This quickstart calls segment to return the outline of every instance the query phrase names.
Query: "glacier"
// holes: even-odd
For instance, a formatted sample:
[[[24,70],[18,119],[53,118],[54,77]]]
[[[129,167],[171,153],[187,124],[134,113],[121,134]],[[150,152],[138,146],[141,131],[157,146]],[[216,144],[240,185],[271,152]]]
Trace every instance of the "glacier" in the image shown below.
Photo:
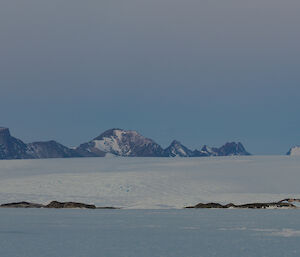
[[[45,204],[53,200],[62,201],[74,201],[92,204],[99,206],[111,206],[129,209],[180,209],[186,206],[194,205],[200,202],[211,202],[243,204],[243,203],[276,201],[287,198],[300,198],[299,182],[300,178],[300,157],[294,156],[230,156],[232,157],[182,158],[89,158],[59,159],[17,160],[0,160],[0,203],[23,201],[36,202]]]
[[[181,209],[185,206],[207,201],[243,203],[257,201],[276,201],[286,198],[300,198],[299,181],[300,156],[232,156],[230,157],[182,158],[102,158],[7,160],[0,160],[0,203],[26,200],[26,201],[46,203],[52,200],[93,203],[99,206],[113,206],[125,208],[116,210],[62,209],[0,209],[0,256],[11,257],[62,257],[108,257],[197,257],[201,256],[210,257],[216,256],[229,257],[235,256],[250,257],[264,256],[269,257],[297,257],[300,253],[299,239],[300,235],[300,209],[247,210],[235,209]]]

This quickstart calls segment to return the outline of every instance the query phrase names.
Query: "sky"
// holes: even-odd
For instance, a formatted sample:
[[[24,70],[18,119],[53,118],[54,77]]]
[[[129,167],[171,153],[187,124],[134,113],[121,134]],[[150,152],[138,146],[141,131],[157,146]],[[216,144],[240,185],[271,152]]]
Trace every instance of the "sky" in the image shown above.
[[[174,138],[190,148],[195,149],[204,145],[219,146],[229,141],[241,141],[249,152],[256,154],[285,154],[291,146],[300,144],[300,29],[300,0],[150,0],[89,0],[85,1],[73,0],[0,0],[0,126],[9,127],[13,135],[27,142],[53,139],[68,146],[75,146],[90,140],[109,128],[133,129],[167,147]]]

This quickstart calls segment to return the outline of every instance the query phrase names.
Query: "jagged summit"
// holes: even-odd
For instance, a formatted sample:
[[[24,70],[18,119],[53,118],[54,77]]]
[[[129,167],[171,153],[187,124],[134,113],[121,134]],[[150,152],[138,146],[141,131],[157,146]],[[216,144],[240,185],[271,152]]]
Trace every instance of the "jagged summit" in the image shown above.
[[[5,139],[10,137],[11,136],[10,133],[9,129],[4,127],[0,127],[0,143],[1,145],[1,141]]]
[[[200,151],[196,150],[195,151],[195,156],[203,157],[212,156],[217,156],[218,153],[217,152],[218,149],[217,148],[213,148],[209,147],[206,145],[204,145],[201,149]]]
[[[0,127],[0,159],[29,159],[52,158],[78,157],[82,155],[73,150],[60,144],[53,140],[44,142],[35,142],[26,144],[21,140],[11,136],[8,128]]]
[[[0,159],[26,159],[31,158],[31,155],[26,152],[28,148],[26,144],[20,140],[11,136],[10,132],[8,128],[1,127],[0,130]]]
[[[240,155],[249,155],[251,154],[247,152],[241,142],[235,143],[237,142],[229,142],[231,143],[227,143],[218,149],[218,152],[220,156]]]
[[[183,145],[178,141],[177,140],[173,140],[169,147],[165,149],[165,155],[171,157],[192,157],[193,155],[193,151],[192,151]]]

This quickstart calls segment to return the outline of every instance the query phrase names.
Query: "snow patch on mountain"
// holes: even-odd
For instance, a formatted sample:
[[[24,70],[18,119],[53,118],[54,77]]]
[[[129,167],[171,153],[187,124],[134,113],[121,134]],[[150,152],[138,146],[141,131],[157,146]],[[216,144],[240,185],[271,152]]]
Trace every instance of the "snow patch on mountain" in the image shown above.
[[[111,129],[106,131],[88,143],[82,145],[78,148],[83,148],[91,152],[95,152],[97,150],[107,154],[108,153],[119,156],[128,156],[132,157],[134,156],[155,157],[159,157],[164,156],[164,152],[160,145],[152,140],[141,135],[137,132],[132,130]]]
[[[294,156],[300,156],[300,146],[294,146],[296,147],[292,147],[287,154],[287,155]]]
[[[178,141],[174,140],[171,144],[165,151],[166,156],[173,157],[189,157],[193,156],[193,152],[189,149],[183,145]]]

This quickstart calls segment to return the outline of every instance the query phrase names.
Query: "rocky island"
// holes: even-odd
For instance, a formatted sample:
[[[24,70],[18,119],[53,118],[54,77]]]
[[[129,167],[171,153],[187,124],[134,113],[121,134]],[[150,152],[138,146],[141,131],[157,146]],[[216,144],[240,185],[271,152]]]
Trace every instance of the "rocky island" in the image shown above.
[[[228,208],[241,209],[260,209],[289,208],[298,208],[295,204],[300,202],[300,199],[296,199],[288,198],[289,199],[284,199],[280,201],[276,202],[256,203],[250,203],[238,205],[231,203],[223,205],[219,203],[212,203],[214,202],[208,203],[199,203],[197,204],[198,205],[185,207],[186,209],[188,208],[203,209],[220,208],[224,209]]]
[[[1,203],[0,208],[43,208],[62,209],[78,209],[76,208],[83,209],[118,209],[120,208],[112,207],[96,207],[95,205],[82,203],[74,202],[63,202],[53,201],[46,205],[22,201],[23,202],[17,202],[2,204]]]

